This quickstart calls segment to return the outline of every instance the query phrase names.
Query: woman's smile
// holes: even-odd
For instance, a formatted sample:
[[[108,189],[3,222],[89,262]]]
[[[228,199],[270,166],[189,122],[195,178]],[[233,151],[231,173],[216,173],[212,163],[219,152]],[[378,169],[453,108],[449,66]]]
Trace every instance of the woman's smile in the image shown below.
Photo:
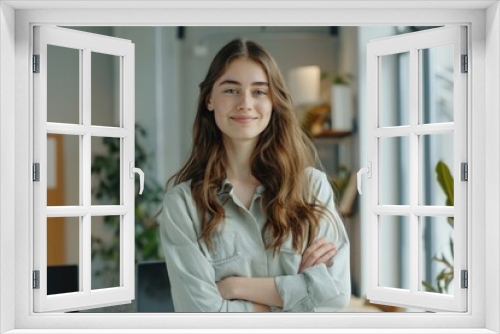
[[[235,117],[230,117],[230,119],[240,124],[248,124],[257,119],[256,117],[248,116],[233,116]]]

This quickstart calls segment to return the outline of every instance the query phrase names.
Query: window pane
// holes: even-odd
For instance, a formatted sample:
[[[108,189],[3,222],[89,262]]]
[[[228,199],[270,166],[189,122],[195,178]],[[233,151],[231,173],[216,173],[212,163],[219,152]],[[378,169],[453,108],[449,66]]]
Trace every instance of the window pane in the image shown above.
[[[120,58],[116,56],[93,52],[91,54],[91,64],[92,68],[91,73],[92,77],[91,86],[91,121],[92,125],[107,126],[112,126],[116,127],[120,126]]]
[[[108,137],[91,137],[92,166],[92,196],[91,205],[120,205],[121,201],[120,197],[121,191],[120,168],[120,161],[121,139]]]
[[[409,216],[380,216],[380,242],[379,285],[383,287],[387,287],[403,289],[409,289],[409,264],[410,260],[409,249]]]
[[[380,126],[383,127],[409,125],[409,52],[404,53],[381,56],[380,80],[381,84],[379,92],[380,104]]]
[[[422,153],[422,192],[421,196],[422,200],[422,205],[453,206],[454,187],[453,185],[454,147],[454,136],[452,132],[448,134],[424,135],[421,136]]]
[[[422,71],[421,78],[421,99],[420,104],[421,108],[421,119],[423,124],[433,123],[450,122],[454,121],[454,45],[445,45],[421,50],[420,55],[421,67]]]
[[[79,249],[80,243],[80,217],[52,217],[47,219],[47,295],[66,293],[81,291],[79,288],[79,263],[80,253]]]
[[[120,286],[120,216],[92,216],[91,221],[92,249],[92,259],[91,268],[92,272],[91,289],[98,289],[116,287]]]
[[[422,238],[421,261],[421,269],[422,275],[421,280],[421,290],[423,291],[440,293],[453,295],[454,264],[453,221],[453,217],[421,217],[421,234]]]
[[[385,205],[409,205],[409,136],[402,137],[380,138],[380,181],[381,195],[380,204]]]
[[[52,122],[80,124],[80,50],[51,45],[47,45],[47,121]]]
[[[80,194],[79,175],[80,163],[79,136],[73,135],[47,134],[47,206],[76,206],[80,205]]]

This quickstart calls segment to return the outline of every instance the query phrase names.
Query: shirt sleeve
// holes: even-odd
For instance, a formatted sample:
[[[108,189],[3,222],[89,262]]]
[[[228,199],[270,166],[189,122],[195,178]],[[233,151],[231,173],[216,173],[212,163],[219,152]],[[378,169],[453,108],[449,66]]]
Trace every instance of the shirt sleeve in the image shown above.
[[[176,193],[166,193],[163,203],[162,221],[160,227],[161,239],[169,277],[175,312],[250,312],[254,311],[252,302],[241,300],[226,300],[222,298],[215,283],[215,274],[214,269],[203,254],[198,245],[196,232],[188,210],[188,205],[182,194]]]
[[[329,181],[324,173],[314,170],[313,175],[317,181],[313,182],[314,194],[318,200],[325,204],[328,210],[332,215],[337,226],[332,225],[331,219],[322,217],[320,221],[320,229],[318,237],[325,237],[337,245],[338,251],[333,259],[333,263],[329,266],[322,264],[311,267],[305,270],[300,274],[279,276],[275,276],[275,286],[284,303],[282,311],[287,312],[336,312],[348,305],[351,293],[349,256],[350,258],[350,244],[343,223],[334,205],[334,195]]]

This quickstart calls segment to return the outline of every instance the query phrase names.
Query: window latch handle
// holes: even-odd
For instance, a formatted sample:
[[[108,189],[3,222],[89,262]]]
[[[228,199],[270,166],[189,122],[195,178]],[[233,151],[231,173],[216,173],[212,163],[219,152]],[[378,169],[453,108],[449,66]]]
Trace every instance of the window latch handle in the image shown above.
[[[140,168],[136,168],[134,167],[134,163],[132,160],[129,164],[129,169],[130,173],[129,175],[131,179],[134,179],[134,173],[135,173],[139,174],[140,178],[140,188],[139,195],[143,195],[142,194],[144,187],[144,173]]]
[[[361,185],[362,179],[362,175],[366,173],[367,173],[368,178],[371,179],[372,175],[371,168],[371,162],[368,162],[366,167],[361,168],[357,173],[357,188],[360,195],[362,194]]]

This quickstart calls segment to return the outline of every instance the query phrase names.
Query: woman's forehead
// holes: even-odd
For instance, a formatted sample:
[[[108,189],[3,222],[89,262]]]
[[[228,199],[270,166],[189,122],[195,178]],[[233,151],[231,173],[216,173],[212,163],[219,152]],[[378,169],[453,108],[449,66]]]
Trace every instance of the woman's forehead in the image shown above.
[[[217,81],[229,80],[241,82],[240,80],[248,80],[256,82],[268,82],[268,76],[266,71],[262,64],[251,59],[247,58],[237,58],[226,65],[225,69]]]

